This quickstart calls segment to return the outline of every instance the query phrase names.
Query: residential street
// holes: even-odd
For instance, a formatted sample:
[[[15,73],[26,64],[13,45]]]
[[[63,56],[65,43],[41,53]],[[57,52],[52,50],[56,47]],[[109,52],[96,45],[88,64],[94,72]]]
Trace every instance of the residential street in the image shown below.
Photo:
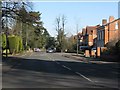
[[[118,64],[114,63],[104,63],[100,64],[90,63],[85,63],[78,60],[76,60],[64,57],[62,53],[54,53],[36,52],[33,52],[26,54],[19,56],[19,55],[15,57],[10,57],[10,59],[13,59],[13,63],[15,63],[15,65],[12,65],[5,62],[3,62],[2,84],[2,87],[5,88],[65,88],[63,87],[69,88],[73,88],[77,87],[82,88],[118,88]]]

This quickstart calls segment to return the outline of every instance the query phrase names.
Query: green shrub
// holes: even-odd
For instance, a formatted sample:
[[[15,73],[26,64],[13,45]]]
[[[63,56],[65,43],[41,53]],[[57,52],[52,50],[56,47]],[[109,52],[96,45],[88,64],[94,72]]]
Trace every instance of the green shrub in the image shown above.
[[[10,52],[12,54],[16,52],[17,50],[16,51],[17,45],[19,43],[16,43],[17,41],[15,36],[9,36],[8,39]]]
[[[2,35],[0,33],[0,46],[2,49]]]
[[[115,46],[116,48],[117,53],[120,53],[120,39],[116,44]]]
[[[22,39],[23,38],[19,37],[19,52],[23,51],[23,46]]]
[[[9,45],[10,52],[11,54],[16,53],[17,53],[23,50],[22,40],[19,36],[15,36],[13,35],[8,37]]]
[[[26,46],[26,50],[29,50],[30,48],[30,46]]]
[[[2,42],[2,48],[5,49],[6,47],[6,35],[4,34],[2,34],[2,40],[1,38]]]

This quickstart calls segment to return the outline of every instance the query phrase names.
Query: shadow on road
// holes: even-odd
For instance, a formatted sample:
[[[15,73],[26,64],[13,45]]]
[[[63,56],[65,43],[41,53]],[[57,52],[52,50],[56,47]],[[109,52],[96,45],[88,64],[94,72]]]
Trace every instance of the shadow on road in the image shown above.
[[[79,72],[84,75],[88,75],[86,76],[91,77],[107,78],[119,78],[118,75],[119,74],[120,74],[118,71],[119,67],[118,64],[111,64],[113,63],[107,64],[97,64],[87,63],[77,62],[61,61],[60,60],[56,62],[59,62],[61,64],[55,64],[57,63],[54,61],[47,60],[33,59],[29,59],[14,57],[8,57],[8,59],[5,59],[3,56],[3,62],[5,65],[12,66],[12,68],[17,69],[27,70],[39,72],[53,73],[58,74],[71,75],[75,75],[74,71],[75,72]],[[63,66],[61,65],[64,65],[72,69],[72,71],[68,70],[64,68],[60,68]],[[3,76],[4,74],[4,68],[5,68],[3,65]]]

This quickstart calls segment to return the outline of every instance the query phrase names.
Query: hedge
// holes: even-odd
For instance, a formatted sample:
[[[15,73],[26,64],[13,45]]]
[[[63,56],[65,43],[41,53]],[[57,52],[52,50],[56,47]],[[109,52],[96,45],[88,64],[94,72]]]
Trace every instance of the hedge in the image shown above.
[[[6,36],[7,35],[4,34],[0,35],[0,47],[2,47],[4,50],[6,47]],[[2,45],[3,46],[1,46],[1,45]]]
[[[22,39],[23,38],[19,37],[19,52],[23,51],[23,44]]]
[[[17,53],[23,50],[22,40],[21,37],[13,35],[12,36],[8,36],[9,47],[11,55],[12,54]]]
[[[0,33],[0,46],[2,49],[2,35]]]

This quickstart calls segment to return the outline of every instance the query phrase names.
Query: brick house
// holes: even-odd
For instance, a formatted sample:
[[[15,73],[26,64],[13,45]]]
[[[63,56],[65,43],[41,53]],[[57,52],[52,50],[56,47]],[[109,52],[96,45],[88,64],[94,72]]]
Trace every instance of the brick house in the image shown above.
[[[97,47],[104,47],[109,44],[113,46],[115,45],[115,44],[118,40],[119,35],[118,34],[118,28],[119,24],[118,26],[118,21],[120,21],[120,19],[114,19],[114,17],[112,16],[109,17],[109,21],[107,24],[107,20],[103,19],[102,21],[102,25],[97,27],[97,43],[96,41]]]
[[[102,25],[90,26],[86,26],[86,28],[83,28],[82,31],[82,38],[81,36],[82,41],[81,44],[82,42],[81,46],[86,46],[93,47],[97,49],[97,56],[101,56],[100,55],[102,51],[110,46],[114,46],[119,39],[120,41],[120,18],[116,19],[112,16],[110,16],[108,21],[108,23],[106,19],[103,19],[102,21]]]
[[[93,43],[95,42],[93,42],[96,37],[97,37],[97,33],[96,26],[87,26],[87,27],[82,29],[83,41],[83,46],[93,46]]]

